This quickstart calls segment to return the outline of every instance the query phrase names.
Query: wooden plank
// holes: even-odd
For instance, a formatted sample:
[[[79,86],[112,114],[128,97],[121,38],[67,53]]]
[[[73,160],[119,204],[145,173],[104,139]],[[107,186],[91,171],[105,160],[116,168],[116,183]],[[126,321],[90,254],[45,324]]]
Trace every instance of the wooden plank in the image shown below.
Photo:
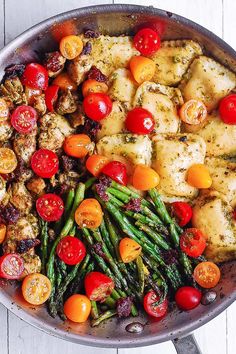
[[[0,329],[1,327],[0,334],[0,352],[3,354],[7,354],[8,352],[8,317],[6,308],[2,305],[0,303]]]
[[[236,7],[236,2],[233,0],[223,0],[224,7],[223,10],[224,21],[223,36],[224,40],[235,49],[236,49],[236,39],[235,35],[236,31],[236,23],[234,13],[235,15]]]
[[[228,309],[226,313],[227,313],[227,342],[226,340],[227,346],[227,354],[235,354],[236,348],[236,344],[235,327],[236,309],[236,301],[235,303],[231,305]]]

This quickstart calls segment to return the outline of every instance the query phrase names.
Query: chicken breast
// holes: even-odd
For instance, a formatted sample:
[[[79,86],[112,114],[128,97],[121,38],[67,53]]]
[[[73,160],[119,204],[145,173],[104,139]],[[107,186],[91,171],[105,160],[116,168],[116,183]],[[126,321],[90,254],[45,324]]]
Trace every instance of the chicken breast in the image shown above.
[[[35,152],[36,148],[36,141],[37,129],[36,129],[29,134],[21,134],[17,133],[14,138],[13,141],[13,149],[19,159],[20,159],[27,165],[29,165],[32,154]]]
[[[24,261],[24,271],[22,274],[21,279],[30,274],[39,273],[40,273],[41,269],[41,260],[39,256],[35,254],[26,253],[22,255],[21,255]]]
[[[0,122],[0,142],[4,142],[11,138],[11,137],[13,133],[13,129],[10,123],[11,122],[5,121],[7,122]]]
[[[192,221],[193,227],[199,228],[207,237],[207,246],[205,254],[208,259],[214,262],[222,262],[234,259],[236,258],[236,223],[232,217],[233,210],[227,202],[222,194],[212,191],[198,197],[193,208],[193,214]]]
[[[12,204],[19,210],[22,215],[26,215],[31,211],[33,204],[33,200],[32,196],[28,190],[26,188],[24,183],[22,182],[17,182],[11,184],[8,189],[8,193],[10,198],[9,200],[11,204]]]
[[[0,202],[3,200],[6,194],[6,182],[2,177],[1,175],[0,178]]]

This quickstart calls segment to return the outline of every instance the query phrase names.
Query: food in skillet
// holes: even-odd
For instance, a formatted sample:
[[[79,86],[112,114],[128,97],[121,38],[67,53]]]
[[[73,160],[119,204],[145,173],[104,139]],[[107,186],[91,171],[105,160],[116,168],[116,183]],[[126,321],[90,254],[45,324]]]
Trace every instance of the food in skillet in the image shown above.
[[[21,282],[23,298],[31,304],[40,305],[46,302],[50,315],[81,323],[91,318],[91,326],[97,326],[104,320],[113,316],[123,317],[136,316],[141,303],[148,316],[162,318],[168,311],[168,302],[175,300],[178,307],[189,311],[200,304],[203,289],[214,288],[220,280],[220,268],[215,264],[236,258],[236,97],[233,91],[236,85],[236,75],[203,53],[199,44],[191,40],[160,41],[158,33],[148,27],[139,31],[133,38],[126,36],[112,37],[89,31],[77,36],[72,35],[61,38],[58,51],[47,53],[41,63],[18,64],[7,68],[0,89],[0,239],[2,255],[0,259],[0,277]]]

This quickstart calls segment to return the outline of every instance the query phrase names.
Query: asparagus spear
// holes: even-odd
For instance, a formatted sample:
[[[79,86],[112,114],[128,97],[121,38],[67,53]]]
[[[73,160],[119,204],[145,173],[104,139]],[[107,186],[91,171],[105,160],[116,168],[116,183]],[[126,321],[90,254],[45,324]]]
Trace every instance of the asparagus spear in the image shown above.
[[[96,301],[92,300],[91,301],[91,316],[93,319],[94,320],[98,319],[99,315],[99,313]]]
[[[41,235],[41,251],[42,273],[45,274],[46,272],[46,264],[48,253],[48,237],[49,239],[48,230],[48,223],[40,219]]]
[[[143,295],[144,291],[145,279],[144,269],[144,265],[142,259],[142,258],[140,255],[138,258],[137,256],[136,263],[138,272],[139,282],[139,290],[141,295]]]
[[[111,317],[115,316],[117,313],[117,311],[115,310],[108,310],[102,314],[96,319],[91,321],[91,326],[93,327],[97,326],[103,321],[110,318]]]

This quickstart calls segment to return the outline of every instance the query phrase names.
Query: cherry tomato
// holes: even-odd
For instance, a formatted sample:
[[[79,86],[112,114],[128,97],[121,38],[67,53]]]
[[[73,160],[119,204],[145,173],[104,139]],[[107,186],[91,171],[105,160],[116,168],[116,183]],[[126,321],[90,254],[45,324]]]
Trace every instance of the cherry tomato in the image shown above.
[[[0,224],[0,244],[2,244],[4,242],[6,234],[6,225],[4,224]]]
[[[133,76],[135,80],[138,84],[141,84],[146,81],[150,81],[154,75],[155,74],[156,66],[154,61],[148,58],[140,56],[135,56],[131,58],[130,63],[130,69]]]
[[[3,278],[11,280],[18,279],[20,278],[24,270],[24,262],[22,258],[17,254],[13,253],[8,253],[10,254],[6,254],[1,257],[0,258],[0,278]]]
[[[27,64],[23,74],[21,78],[23,85],[36,89],[46,90],[48,86],[48,73],[46,69],[41,65],[37,63],[29,63],[31,64]]]
[[[77,209],[75,213],[75,220],[79,227],[83,228],[85,227],[91,229],[99,227],[102,221],[103,215],[103,213],[101,207],[99,203],[96,199],[92,198],[88,198],[83,200]]]
[[[122,163],[118,161],[112,161],[105,165],[101,172],[106,175],[108,176],[115,181],[123,185],[127,185],[128,180],[126,166]]]
[[[25,300],[29,303],[33,305],[40,305],[46,302],[50,296],[51,292],[51,283],[49,279],[44,275],[39,273],[36,273],[28,275],[24,278],[22,285],[22,294]]]
[[[219,110],[220,116],[222,120],[225,124],[235,125],[236,123],[236,94],[231,94],[227,96],[220,101]]]
[[[86,249],[84,245],[80,240],[75,237],[71,236],[67,236],[63,238],[62,238],[57,247],[56,251],[59,258],[65,263],[69,265],[75,265],[81,262],[84,258],[86,254]]]
[[[188,228],[190,229],[186,229],[180,237],[180,247],[188,256],[196,258],[200,256],[204,251],[206,247],[206,237],[199,229],[195,228]]]
[[[179,201],[177,202],[173,202],[171,205],[171,210],[173,215],[177,222],[180,227],[182,227],[189,223],[192,217],[192,210],[191,206],[187,203],[185,202]]]
[[[135,241],[134,240],[127,237],[124,238],[123,237],[119,244],[119,251],[121,258],[124,263],[127,263],[131,262],[137,258],[140,254],[142,250],[142,247]]]
[[[156,171],[149,167],[145,165],[140,164],[135,167],[132,179],[132,184],[136,189],[144,191],[154,188],[158,185],[160,180],[159,176]]]
[[[34,172],[39,176],[43,178],[50,178],[56,174],[59,168],[59,161],[57,156],[56,153],[50,150],[46,149],[40,149],[36,151],[35,151],[31,158],[31,167]]]
[[[91,119],[96,121],[100,121],[106,117],[111,113],[112,109],[112,102],[109,96],[103,93],[91,93],[85,97],[83,103],[83,107],[86,115]]]
[[[0,98],[0,122],[3,122],[7,120],[9,116],[9,110],[8,106],[6,102],[3,98]]]
[[[52,84],[55,85],[59,86],[62,90],[69,90],[73,91],[77,90],[77,86],[76,84],[70,77],[66,72],[62,72],[54,79]]]
[[[154,128],[155,124],[155,122],[152,114],[148,111],[147,110],[140,107],[137,107],[132,110],[128,112],[125,123],[126,124],[126,128],[131,132],[137,134],[148,134],[152,132]]]
[[[106,93],[108,90],[108,85],[107,87],[106,83],[97,81],[93,79],[89,79],[85,81],[84,80],[82,87],[82,92],[84,97],[92,93]]]
[[[13,112],[11,116],[11,123],[14,128],[20,133],[24,134],[28,134],[29,133],[36,128],[37,124],[37,113],[35,109],[33,107],[25,105],[21,105],[16,108]]]
[[[13,150],[8,148],[0,148],[0,173],[3,174],[7,174],[13,172],[17,166],[17,159],[15,154]]]
[[[196,188],[203,189],[210,188],[211,184],[212,186],[212,181],[211,177],[207,168],[204,164],[194,164],[188,169],[187,174],[187,183]]]
[[[91,303],[89,299],[84,295],[78,294],[74,294],[76,295],[73,295],[67,299],[64,305],[64,312],[67,318],[72,321],[77,323],[81,323],[85,322],[88,318],[90,314],[91,310]]]
[[[70,35],[63,37],[60,41],[59,47],[61,53],[66,59],[71,60],[77,57],[82,51],[83,47],[83,43],[80,37],[79,37],[75,35]]]
[[[178,289],[175,295],[175,299],[177,306],[181,309],[186,311],[191,310],[198,306],[199,305],[201,300],[202,294],[199,290],[193,287],[187,286],[185,286]]]
[[[207,110],[205,105],[200,101],[193,99],[190,100],[184,103],[180,109],[179,114],[182,121],[188,124],[193,125],[197,125],[201,123],[206,119],[207,115]]]
[[[194,278],[199,285],[204,288],[212,288],[216,286],[220,280],[221,274],[219,267],[214,263],[213,262],[205,261],[207,262],[202,262],[197,265],[194,270],[194,275],[193,273]]]
[[[163,302],[156,306],[155,303],[161,298],[153,291],[155,290],[151,290],[144,296],[143,303],[144,308],[147,314],[151,316],[156,318],[160,318],[164,316],[167,312],[168,308],[168,302],[166,298],[165,298]]]
[[[54,110],[54,105],[58,98],[59,85],[52,85],[50,86],[49,86],[45,92],[45,102],[47,107],[50,112],[53,112]]]
[[[76,134],[68,136],[65,140],[63,147],[66,154],[77,158],[82,158],[86,156],[88,154],[91,142],[91,140],[89,136],[85,134]]]
[[[134,37],[134,45],[135,47],[142,55],[147,56],[154,54],[160,47],[161,43],[160,38],[157,32],[150,28],[145,28],[138,31]]]
[[[86,294],[89,299],[95,301],[102,301],[104,300],[110,295],[114,288],[114,283],[112,279],[106,275],[100,272],[94,271],[96,272],[91,272],[86,275],[84,283],[85,289]]]
[[[61,217],[64,211],[64,205],[63,201],[59,196],[55,194],[49,193],[50,194],[45,194],[37,199],[36,204],[36,209],[40,217],[44,220],[48,222],[58,221]]]
[[[86,167],[89,172],[96,177],[100,174],[103,168],[109,161],[107,157],[100,155],[92,155],[87,159],[86,163]]]

